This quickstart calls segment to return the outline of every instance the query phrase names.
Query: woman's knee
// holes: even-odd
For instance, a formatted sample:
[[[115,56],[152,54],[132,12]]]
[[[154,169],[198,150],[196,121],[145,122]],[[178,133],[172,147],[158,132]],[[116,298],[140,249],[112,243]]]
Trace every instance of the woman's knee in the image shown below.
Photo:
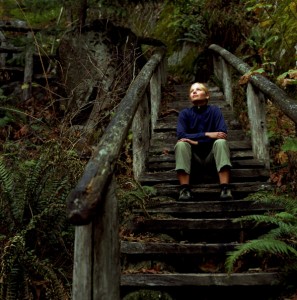
[[[225,147],[229,144],[228,143],[226,139],[217,139],[216,141],[215,139],[214,146],[217,147]]]
[[[229,145],[227,140],[223,139],[219,139],[214,142],[213,149],[214,157],[218,159],[218,157],[225,157],[225,156],[229,157],[230,155],[230,150]]]
[[[187,151],[191,150],[191,148],[190,144],[186,142],[178,141],[176,144],[174,149],[176,150],[174,151]]]

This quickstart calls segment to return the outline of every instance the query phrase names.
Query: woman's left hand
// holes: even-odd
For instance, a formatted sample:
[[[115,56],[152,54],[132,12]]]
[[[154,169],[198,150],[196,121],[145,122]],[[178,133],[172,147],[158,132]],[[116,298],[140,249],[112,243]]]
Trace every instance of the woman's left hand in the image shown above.
[[[184,142],[188,142],[190,144],[194,145],[198,145],[198,141],[195,141],[187,138],[183,138],[177,141]]]

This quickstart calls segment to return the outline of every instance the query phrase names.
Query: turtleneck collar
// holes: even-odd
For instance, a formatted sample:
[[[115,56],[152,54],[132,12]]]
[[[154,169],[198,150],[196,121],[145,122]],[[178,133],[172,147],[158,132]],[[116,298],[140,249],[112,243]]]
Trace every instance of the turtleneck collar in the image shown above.
[[[203,104],[205,105],[197,106],[195,104],[194,109],[197,113],[198,112],[202,112],[206,110],[208,106],[208,104]]]

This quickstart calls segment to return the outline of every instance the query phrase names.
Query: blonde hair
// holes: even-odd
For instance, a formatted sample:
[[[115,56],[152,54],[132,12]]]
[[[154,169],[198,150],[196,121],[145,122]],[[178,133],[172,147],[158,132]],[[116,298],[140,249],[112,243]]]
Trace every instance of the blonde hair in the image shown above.
[[[209,95],[209,91],[208,88],[202,83],[196,82],[194,83],[190,86],[189,93],[190,94],[192,87],[194,84],[198,84],[199,88],[204,91],[207,95]]]

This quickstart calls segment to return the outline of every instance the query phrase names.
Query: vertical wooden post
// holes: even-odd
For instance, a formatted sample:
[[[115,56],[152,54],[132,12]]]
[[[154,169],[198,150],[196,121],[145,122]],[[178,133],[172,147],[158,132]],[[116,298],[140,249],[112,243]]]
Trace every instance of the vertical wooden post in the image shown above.
[[[33,60],[34,48],[33,33],[31,32],[29,32],[27,36],[28,37],[28,41],[32,41],[32,45],[30,42],[28,46],[27,46],[25,58],[24,78],[23,98],[23,100],[26,100],[31,97],[32,87],[33,67]]]
[[[161,80],[160,67],[158,67],[158,71],[153,74],[150,80],[150,94],[151,114],[151,133],[153,133],[158,117],[160,104],[161,102]]]
[[[213,62],[214,74],[219,80],[220,81],[222,82],[222,68],[221,66],[222,62],[222,58],[217,55],[213,54]]]
[[[136,113],[134,117],[132,125],[133,141],[133,168],[134,178],[137,180],[141,174],[144,169],[151,136],[151,119],[149,106],[149,102],[147,93],[145,93]]]
[[[92,284],[93,296],[92,300],[120,300],[120,278],[121,274],[120,261],[120,245],[119,234],[118,211],[118,203],[115,192],[116,192],[116,188],[115,179],[113,178],[108,188],[105,201],[104,202],[93,222],[94,228],[93,240],[94,250],[93,273],[93,282]]]
[[[92,223],[88,225],[75,227],[74,259],[73,274],[72,297],[73,300],[82,300],[80,299],[88,300],[92,300],[91,290],[92,284],[92,234],[93,228]]]
[[[256,157],[264,162],[266,167],[268,168],[270,167],[269,152],[269,145],[266,126],[266,117],[265,102],[265,98],[263,94],[259,91],[254,88],[251,83],[248,83],[247,90],[247,99],[248,113],[250,121],[251,131],[251,135],[253,151]]]
[[[222,70],[222,75],[223,91],[226,102],[231,105],[232,111],[233,109],[233,105],[232,86],[231,69],[230,67],[223,58],[221,62]]]
[[[6,63],[6,58],[7,54],[5,53],[1,53],[0,56],[0,67],[5,67]],[[6,40],[4,35],[0,30],[0,46],[6,46]]]
[[[213,55],[214,74],[219,80],[222,83],[224,96],[227,103],[231,105],[232,111],[233,109],[233,105],[232,86],[231,69],[223,58],[216,55]]]
[[[120,296],[120,278],[121,274],[120,265],[120,245],[119,236],[118,213],[118,205],[115,193],[115,180],[113,179],[109,185],[106,197],[102,203],[97,209],[97,213],[92,223],[84,226],[76,226],[75,231],[74,266],[73,275],[72,300],[119,300]]]

